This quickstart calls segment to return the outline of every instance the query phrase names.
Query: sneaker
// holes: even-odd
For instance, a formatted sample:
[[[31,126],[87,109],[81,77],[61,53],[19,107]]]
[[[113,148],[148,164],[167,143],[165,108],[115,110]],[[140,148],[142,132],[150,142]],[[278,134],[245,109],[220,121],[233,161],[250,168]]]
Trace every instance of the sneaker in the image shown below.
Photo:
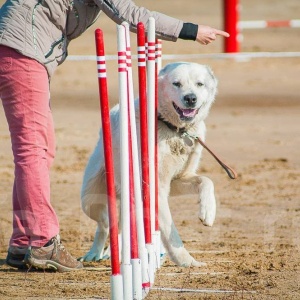
[[[25,255],[28,249],[28,247],[22,247],[14,246],[10,246],[8,249],[8,253],[6,259],[6,264],[12,267],[20,269],[27,269],[27,266],[24,261]]]
[[[61,272],[76,270],[83,268],[82,263],[78,261],[74,258],[71,255],[64,247],[61,243],[59,235],[57,235],[50,240],[45,246],[41,247],[29,247],[27,252],[25,256],[25,262],[30,266],[41,269],[50,269],[55,270]]]

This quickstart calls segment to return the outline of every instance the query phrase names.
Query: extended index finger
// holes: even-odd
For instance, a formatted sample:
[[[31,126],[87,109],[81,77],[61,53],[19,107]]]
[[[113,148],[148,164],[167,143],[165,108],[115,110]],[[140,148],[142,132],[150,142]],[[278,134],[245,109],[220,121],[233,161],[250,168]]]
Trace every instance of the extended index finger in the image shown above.
[[[215,32],[215,34],[220,35],[225,37],[229,37],[230,36],[229,33],[226,32],[221,30],[216,29]]]

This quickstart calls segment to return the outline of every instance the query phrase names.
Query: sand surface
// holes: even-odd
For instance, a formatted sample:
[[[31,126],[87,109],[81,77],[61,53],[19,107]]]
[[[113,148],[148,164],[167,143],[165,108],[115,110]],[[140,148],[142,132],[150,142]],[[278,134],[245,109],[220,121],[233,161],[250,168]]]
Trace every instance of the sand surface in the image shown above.
[[[155,286],[146,299],[300,299],[300,155],[300,117],[300,58],[258,58],[245,61],[237,61],[233,59],[199,59],[194,61],[210,65],[219,81],[219,93],[206,123],[208,128],[207,143],[239,173],[238,179],[232,181],[206,151],[199,172],[213,179],[218,204],[216,222],[212,228],[204,227],[197,217],[198,206],[195,195],[171,198],[170,203],[175,222],[186,247],[192,252],[196,259],[207,263],[207,268],[178,268],[168,259],[156,275]],[[60,220],[62,240],[67,248],[77,257],[82,256],[91,246],[96,225],[83,214],[80,207],[80,192],[83,170],[97,139],[100,122],[98,103],[98,92],[95,61],[66,61],[56,72],[51,85],[52,104],[57,141],[57,156],[51,172],[52,202]],[[67,274],[17,271],[5,265],[6,252],[11,232],[11,193],[13,178],[13,165],[9,134],[2,107],[0,114],[0,299],[108,299],[110,294],[108,261],[85,264],[84,270]],[[222,27],[221,1],[212,0],[160,1],[138,0],[138,4],[187,20]],[[241,51],[300,51],[300,29],[282,28],[270,28],[262,30],[244,30]],[[299,0],[275,1],[268,0],[262,1],[242,1],[241,20],[257,20],[270,19],[283,20],[300,18]],[[94,55],[94,29],[99,27],[103,28],[106,42],[106,53],[114,55],[116,51],[115,25],[103,14],[95,25],[70,45],[70,55]],[[163,54],[222,53],[222,38],[215,43],[206,47],[191,42],[163,43]],[[117,100],[117,90],[116,61],[108,62],[109,92],[112,106]],[[159,288],[186,289],[186,292],[168,291]]]

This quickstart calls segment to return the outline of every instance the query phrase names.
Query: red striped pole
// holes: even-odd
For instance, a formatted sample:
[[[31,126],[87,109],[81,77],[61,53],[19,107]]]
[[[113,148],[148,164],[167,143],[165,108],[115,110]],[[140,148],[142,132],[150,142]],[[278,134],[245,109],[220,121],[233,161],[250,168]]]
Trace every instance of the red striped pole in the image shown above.
[[[224,31],[228,32],[231,36],[225,39],[224,40],[224,51],[225,53],[234,52],[239,52],[239,40],[238,42],[239,34],[238,28],[239,14],[239,5],[238,0],[223,0],[224,22]]]
[[[146,137],[148,136],[147,109],[146,82],[146,72],[145,37],[145,31],[143,23],[139,23],[137,27],[138,51],[138,66],[139,88],[140,114],[140,120],[141,152],[142,174],[143,205],[145,236],[145,240],[146,244],[152,244],[151,231],[150,206],[149,172],[148,145],[148,140]]]
[[[159,268],[161,267],[161,234],[159,228],[158,209],[159,211],[159,198],[158,187],[159,183],[158,168],[158,104],[158,74],[161,67],[161,53],[162,43],[160,39],[156,39],[155,44],[155,112],[154,110],[155,120],[154,129],[155,135],[155,139],[154,143],[155,147],[154,153],[155,159],[155,233],[156,241],[155,245],[156,261],[156,267]]]
[[[148,21],[147,32],[147,61],[146,65],[147,79],[147,112],[148,118],[147,122],[148,128],[148,144],[149,166],[149,175],[150,197],[150,206],[151,226],[152,242],[155,248],[156,247],[155,228],[155,163],[155,124],[157,117],[155,114],[155,49],[155,19],[150,17]]]
[[[131,244],[131,259],[139,259],[138,248],[137,234],[136,221],[135,196],[134,184],[133,157],[133,151],[132,130],[131,126],[133,125],[135,120],[132,120],[132,117],[130,109],[131,101],[135,101],[133,100],[131,95],[133,87],[132,76],[131,68],[132,70],[131,53],[131,49],[130,45],[128,28],[126,23],[122,24],[125,28],[126,42],[126,54],[127,76],[127,88],[128,110],[128,124],[129,158],[129,176],[130,198],[130,232],[131,238],[130,236]]]
[[[145,38],[145,29],[143,23],[138,23],[137,29],[138,51],[138,64],[139,86],[140,122],[140,132],[141,152],[142,182],[143,204],[144,223],[146,248],[148,252],[149,262],[149,278],[150,282],[146,284],[149,286],[142,285],[145,289],[149,288],[154,282],[155,263],[154,250],[153,244],[151,222],[151,216],[150,179],[149,161],[148,126],[147,96],[146,91],[147,87],[146,68]]]
[[[103,138],[103,145],[105,149],[104,153],[105,163],[105,171],[107,186],[107,194],[108,210],[110,229],[111,260],[111,267],[112,271],[111,282],[112,286],[111,291],[112,295],[112,299],[123,299],[122,278],[120,270],[118,235],[118,224],[117,201],[115,189],[113,157],[112,138],[110,121],[108,93],[107,92],[107,82],[105,57],[103,33],[99,28],[95,32],[95,36],[97,60],[98,80],[100,103]]]
[[[122,264],[123,286],[124,300],[128,300],[133,299],[131,254],[130,245],[131,240],[130,223],[130,183],[129,176],[130,172],[129,165],[129,141],[128,130],[129,126],[128,113],[128,92],[127,71],[126,48],[126,37],[125,26],[121,25],[117,25],[118,63],[119,95],[120,127],[120,167],[121,183],[120,187],[121,201],[120,205],[121,209],[122,243]]]
[[[162,66],[162,40],[160,39],[156,39],[155,48],[155,101],[155,115],[158,116],[158,78],[159,72]],[[158,187],[159,183],[158,170],[158,118],[156,118],[155,123],[155,182],[156,180],[155,189],[156,189],[155,194],[155,208],[156,212],[155,223],[155,230],[159,232],[158,211],[158,205],[159,207],[158,198]]]
[[[149,179],[150,201],[150,221],[152,240],[151,238],[152,243],[146,245],[149,254],[150,284],[154,283],[154,274],[157,268],[155,259],[156,247],[155,217],[155,118],[156,120],[155,111],[155,19],[151,16],[148,21],[147,28],[147,57],[146,61],[147,84],[146,83],[147,91],[147,111],[148,139]]]
[[[146,281],[147,276],[143,276],[142,269],[142,264],[146,266],[147,262],[144,252],[145,250],[145,243],[143,227],[142,204],[141,196],[140,173],[139,169],[138,148],[137,142],[136,123],[133,86],[132,66],[131,57],[130,37],[129,26],[126,21],[121,24],[125,27],[126,45],[127,80],[128,116],[129,156],[129,172],[130,194],[130,229],[131,237],[130,241],[131,251],[132,277],[133,298],[138,300],[143,298],[142,282]],[[142,226],[138,234],[137,230],[137,225]],[[139,236],[142,232],[143,239]]]
[[[156,52],[156,56],[157,70],[157,74],[158,74],[162,66],[162,40],[160,39],[156,39],[156,46],[155,44]]]

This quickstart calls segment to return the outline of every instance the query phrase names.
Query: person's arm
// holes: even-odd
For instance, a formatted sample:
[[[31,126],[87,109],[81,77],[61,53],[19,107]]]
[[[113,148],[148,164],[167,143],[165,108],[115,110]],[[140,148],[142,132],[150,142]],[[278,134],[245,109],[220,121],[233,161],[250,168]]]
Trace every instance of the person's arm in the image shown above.
[[[203,25],[198,25],[191,23],[184,23],[180,33],[179,36],[180,39],[189,40],[193,40],[198,42],[201,44],[206,45],[212,42],[216,39],[217,35],[220,35],[225,37],[229,37],[228,33],[221,30],[216,29],[209,26]]]
[[[128,22],[130,31],[136,32],[137,24],[140,22],[144,23],[146,29],[147,27],[149,17],[153,17],[155,20],[156,34],[158,38],[171,41],[176,41],[183,26],[183,21],[176,19],[155,11],[150,11],[146,8],[137,6],[133,1],[129,0],[94,0],[95,2],[107,16],[115,22],[115,23],[120,24],[124,21]]]
[[[193,40],[198,42],[201,44],[206,45],[215,40],[217,35],[227,37],[230,35],[223,31],[215,29],[211,27],[203,25],[199,25],[191,23],[185,23],[182,21],[158,12],[150,11],[146,8],[137,6],[132,0],[94,0],[104,13],[116,23],[120,24],[124,21],[128,22],[131,31],[136,32],[137,23],[142,22],[147,27],[149,17],[153,17],[155,20],[156,32],[157,38],[158,38],[175,42],[178,38],[188,40]]]
[[[216,40],[216,37],[219,35],[225,37],[229,37],[229,35],[227,32],[213,28],[209,26],[203,25],[199,25],[198,28],[196,40],[198,42],[201,44],[206,45]]]

